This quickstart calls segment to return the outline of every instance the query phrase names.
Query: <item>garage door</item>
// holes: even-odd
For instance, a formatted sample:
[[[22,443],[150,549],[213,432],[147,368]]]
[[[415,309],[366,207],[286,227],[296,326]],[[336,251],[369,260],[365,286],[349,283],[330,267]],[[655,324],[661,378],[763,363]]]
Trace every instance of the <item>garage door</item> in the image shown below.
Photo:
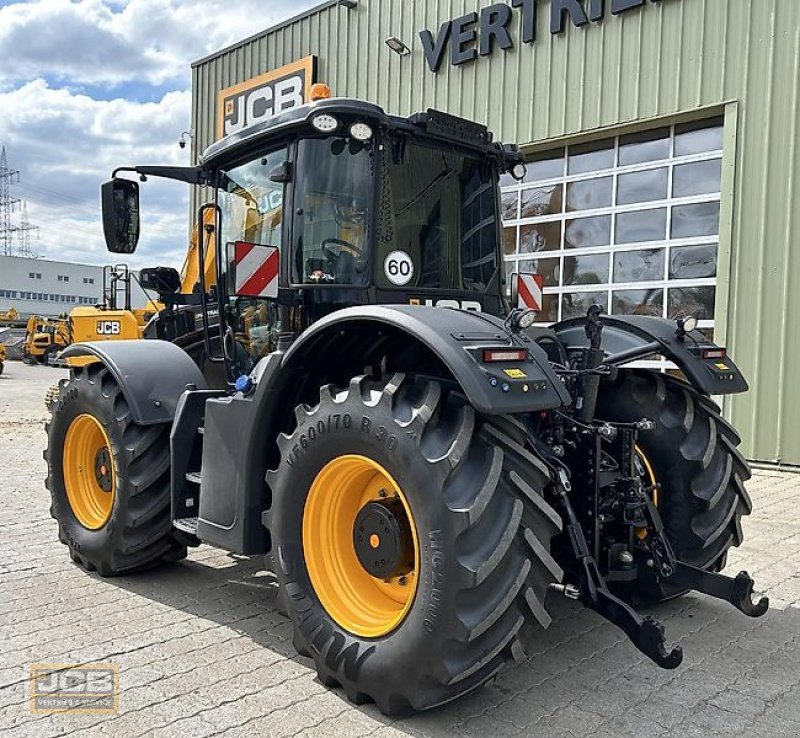
[[[721,118],[685,125],[677,125],[539,153],[528,162],[526,180],[519,184],[508,178],[501,183],[507,277],[516,271],[540,273],[545,277],[545,301],[539,320],[545,323],[582,315],[591,304],[598,303],[610,314],[653,315],[672,318],[689,314],[697,316],[705,332],[713,332],[716,283],[723,131]]]

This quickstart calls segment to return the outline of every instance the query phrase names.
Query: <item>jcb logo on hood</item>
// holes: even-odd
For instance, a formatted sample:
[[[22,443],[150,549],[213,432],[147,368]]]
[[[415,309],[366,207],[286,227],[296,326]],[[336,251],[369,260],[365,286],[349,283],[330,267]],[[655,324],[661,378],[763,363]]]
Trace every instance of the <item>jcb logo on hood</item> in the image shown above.
[[[265,120],[275,115],[303,104],[308,100],[308,91],[315,80],[316,56],[309,56],[300,60],[220,91],[218,97],[217,139],[235,133],[246,127]]]
[[[121,331],[121,325],[119,321],[113,320],[106,320],[102,321],[97,321],[96,331],[99,335],[112,336],[120,335]]]

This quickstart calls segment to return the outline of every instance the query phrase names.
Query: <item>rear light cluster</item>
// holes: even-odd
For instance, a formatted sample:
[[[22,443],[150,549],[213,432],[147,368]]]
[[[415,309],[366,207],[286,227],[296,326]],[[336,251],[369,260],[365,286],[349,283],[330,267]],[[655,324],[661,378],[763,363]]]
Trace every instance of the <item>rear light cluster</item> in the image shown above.
[[[713,348],[708,348],[702,349],[702,359],[722,359],[727,357],[726,348],[720,347],[715,347]]]
[[[499,349],[483,349],[483,363],[501,363],[526,361],[528,358],[528,350],[523,348],[519,349],[497,348]]]

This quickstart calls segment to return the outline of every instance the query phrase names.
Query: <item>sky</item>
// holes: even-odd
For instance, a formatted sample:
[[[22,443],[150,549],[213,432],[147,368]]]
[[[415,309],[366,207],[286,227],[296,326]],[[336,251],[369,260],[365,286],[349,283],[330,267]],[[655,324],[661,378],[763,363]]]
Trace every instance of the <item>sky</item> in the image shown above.
[[[116,166],[139,164],[189,164],[189,148],[179,149],[178,139],[191,125],[191,62],[316,5],[317,0],[0,0],[0,145],[5,146],[9,167],[20,171],[19,182],[11,185],[11,196],[26,201],[29,221],[40,229],[31,238],[31,251],[43,258],[102,264],[120,260],[106,251],[100,219],[99,188]],[[188,186],[152,178],[141,186],[142,234],[136,254],[126,260],[132,266],[181,265],[188,238]],[[15,212],[11,222],[19,224],[20,212]]]

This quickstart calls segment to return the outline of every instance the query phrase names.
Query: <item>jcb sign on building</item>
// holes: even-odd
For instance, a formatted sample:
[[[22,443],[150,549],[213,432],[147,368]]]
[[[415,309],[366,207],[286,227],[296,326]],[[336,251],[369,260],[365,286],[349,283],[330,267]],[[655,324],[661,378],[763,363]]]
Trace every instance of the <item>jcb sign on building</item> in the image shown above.
[[[315,80],[316,72],[316,56],[309,56],[297,61],[222,90],[218,93],[217,120],[217,138],[237,132],[246,127],[267,119],[274,115],[303,104],[308,100],[309,90]]]

